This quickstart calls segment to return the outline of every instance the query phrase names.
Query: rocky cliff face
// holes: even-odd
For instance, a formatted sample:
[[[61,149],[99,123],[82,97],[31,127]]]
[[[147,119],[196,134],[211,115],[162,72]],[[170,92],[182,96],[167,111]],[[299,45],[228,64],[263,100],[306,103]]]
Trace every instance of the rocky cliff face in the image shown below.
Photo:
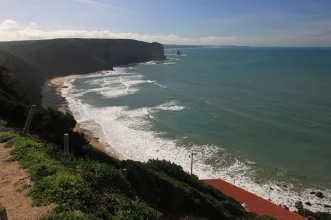
[[[94,72],[102,70],[108,70],[117,65],[125,65],[133,63],[143,62],[153,60],[164,60],[164,52],[163,45],[158,43],[148,43],[134,40],[114,39],[54,39],[52,40],[22,41],[8,42],[0,42],[0,65],[4,66],[12,72],[15,79],[19,81],[17,85],[18,91],[25,92],[29,100],[39,104],[41,100],[40,95],[41,87],[46,80],[58,76],[64,76],[74,74],[82,74]]]

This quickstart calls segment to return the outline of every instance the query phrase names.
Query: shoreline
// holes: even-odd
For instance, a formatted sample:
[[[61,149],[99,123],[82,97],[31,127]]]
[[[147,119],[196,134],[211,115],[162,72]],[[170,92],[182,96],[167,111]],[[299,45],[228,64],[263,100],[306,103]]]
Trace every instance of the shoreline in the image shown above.
[[[67,88],[64,84],[66,78],[75,76],[79,75],[70,75],[63,77],[57,77],[47,80],[44,85],[42,89],[42,106],[45,108],[51,107],[56,109],[62,112],[70,112],[67,100],[62,95],[62,89]],[[95,137],[92,131],[82,128],[78,122],[73,130],[80,133],[83,133],[88,140],[90,145],[95,148],[107,154],[108,156],[119,159],[122,159],[122,155],[117,152],[110,152],[106,149],[112,147],[108,145],[100,142],[98,137]]]

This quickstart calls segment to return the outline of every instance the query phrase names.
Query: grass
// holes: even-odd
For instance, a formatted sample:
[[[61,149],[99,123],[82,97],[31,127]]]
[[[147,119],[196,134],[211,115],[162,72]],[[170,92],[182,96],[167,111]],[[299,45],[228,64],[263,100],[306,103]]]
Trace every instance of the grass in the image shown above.
[[[129,184],[123,173],[123,171],[105,163],[77,158],[73,157],[72,155],[54,151],[51,145],[43,143],[35,139],[18,136],[16,133],[0,133],[0,137],[4,137],[8,140],[4,146],[8,148],[12,148],[11,154],[13,159],[19,161],[21,166],[26,169],[34,183],[27,194],[31,196],[34,206],[46,205],[52,203],[56,205],[55,209],[47,216],[43,218],[48,220],[63,219],[159,219],[155,212],[148,205],[141,201],[133,198]]]
[[[14,132],[1,132],[0,135],[0,143],[2,143],[6,142],[6,141],[18,136],[18,134]]]

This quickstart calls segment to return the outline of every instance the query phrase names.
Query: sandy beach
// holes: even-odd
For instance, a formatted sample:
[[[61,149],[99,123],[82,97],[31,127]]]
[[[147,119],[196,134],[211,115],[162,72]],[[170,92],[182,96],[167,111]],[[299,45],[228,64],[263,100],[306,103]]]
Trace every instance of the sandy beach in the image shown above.
[[[43,87],[42,92],[43,98],[42,102],[42,106],[45,108],[50,107],[58,109],[60,111],[65,112],[69,112],[67,100],[61,95],[61,91],[64,87],[65,89],[64,82],[66,77],[57,77],[46,81],[46,82]],[[77,131],[84,134],[88,139],[91,146],[103,152],[112,157],[114,157],[120,159],[123,157],[118,153],[111,152],[107,151],[107,145],[100,142],[99,142],[98,138],[94,136],[92,132],[86,129],[80,127],[79,123],[77,123],[73,131]]]

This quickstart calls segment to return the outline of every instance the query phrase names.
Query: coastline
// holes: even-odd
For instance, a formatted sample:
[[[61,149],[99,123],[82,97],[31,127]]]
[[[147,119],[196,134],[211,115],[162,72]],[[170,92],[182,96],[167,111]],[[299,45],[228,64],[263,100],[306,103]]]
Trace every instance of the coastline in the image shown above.
[[[57,77],[47,80],[44,85],[42,89],[42,106],[45,108],[51,107],[63,112],[70,112],[67,100],[62,95],[62,89],[65,88],[64,83],[66,78],[76,76],[78,75],[70,75],[65,77]],[[106,149],[110,147],[109,145],[99,142],[99,138],[95,137],[92,131],[82,128],[81,128],[79,123],[77,123],[74,129],[75,132],[83,133],[88,140],[90,145],[95,148],[105,153],[109,156],[114,158],[121,159],[123,156],[116,152],[110,152]]]

